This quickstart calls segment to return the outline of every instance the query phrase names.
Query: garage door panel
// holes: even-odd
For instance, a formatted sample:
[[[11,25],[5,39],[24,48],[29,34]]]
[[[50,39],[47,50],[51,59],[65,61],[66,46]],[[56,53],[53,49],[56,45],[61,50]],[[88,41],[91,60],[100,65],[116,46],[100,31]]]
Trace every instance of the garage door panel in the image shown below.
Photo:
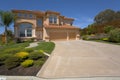
[[[69,39],[74,39],[75,41],[76,37],[76,33],[72,32],[70,33],[69,34]]]
[[[51,32],[50,35],[50,40],[66,40],[67,39],[67,35],[66,32]]]

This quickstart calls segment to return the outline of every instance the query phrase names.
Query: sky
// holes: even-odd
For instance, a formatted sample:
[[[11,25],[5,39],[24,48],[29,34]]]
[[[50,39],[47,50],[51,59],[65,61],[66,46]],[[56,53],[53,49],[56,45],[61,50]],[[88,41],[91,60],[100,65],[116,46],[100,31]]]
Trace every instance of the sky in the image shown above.
[[[116,11],[120,11],[120,0],[0,0],[0,10],[10,10],[14,9],[23,10],[37,10],[44,11],[49,10],[56,11],[61,13],[61,15],[66,16],[71,18],[75,18],[74,25],[78,27],[83,28],[87,27],[88,25],[93,23],[94,17],[100,12],[106,9],[111,9]],[[3,28],[0,28],[0,32],[3,31]],[[10,28],[14,27],[13,26],[13,24],[12,24]]]

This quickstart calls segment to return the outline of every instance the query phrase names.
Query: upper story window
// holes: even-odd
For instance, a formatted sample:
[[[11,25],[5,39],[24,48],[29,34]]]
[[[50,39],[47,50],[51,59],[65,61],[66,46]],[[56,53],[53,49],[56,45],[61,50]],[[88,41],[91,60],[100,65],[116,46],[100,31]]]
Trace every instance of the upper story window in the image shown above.
[[[73,21],[64,20],[64,25],[71,25],[72,26],[73,25]]]
[[[71,22],[70,24],[72,27],[73,23],[73,22]]]
[[[31,14],[29,14],[29,18],[33,18],[33,15]]]
[[[53,15],[50,15],[49,18],[49,23],[53,24],[57,24],[57,16]]]
[[[28,15],[26,14],[24,14],[24,18],[27,18]]]
[[[22,17],[22,14],[20,13],[18,13],[18,17]]]
[[[27,18],[33,18],[33,15],[32,14],[22,13],[18,13],[18,15],[17,13],[18,17]]]
[[[42,26],[43,24],[42,19],[37,19],[37,24],[38,26]]]

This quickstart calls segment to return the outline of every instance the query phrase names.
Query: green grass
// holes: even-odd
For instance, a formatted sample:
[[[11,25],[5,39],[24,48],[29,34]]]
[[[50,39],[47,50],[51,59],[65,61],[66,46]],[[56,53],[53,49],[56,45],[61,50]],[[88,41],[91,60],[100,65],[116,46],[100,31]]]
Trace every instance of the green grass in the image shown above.
[[[29,46],[29,43],[17,43],[15,44],[11,44],[5,45],[0,48],[0,54],[4,53],[3,54],[9,53],[13,53],[13,54],[22,50],[26,47]]]
[[[55,45],[53,42],[42,42],[37,44],[39,45],[33,49],[38,50],[42,50],[47,53],[51,54],[54,49]]]

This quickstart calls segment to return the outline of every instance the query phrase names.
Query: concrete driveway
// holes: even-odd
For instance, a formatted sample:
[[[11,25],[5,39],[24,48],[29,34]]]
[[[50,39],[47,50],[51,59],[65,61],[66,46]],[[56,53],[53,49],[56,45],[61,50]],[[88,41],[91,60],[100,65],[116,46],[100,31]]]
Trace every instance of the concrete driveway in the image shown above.
[[[45,64],[42,68],[41,70],[37,75],[38,77],[49,78],[72,78],[95,77],[115,77],[120,76],[120,46],[118,45],[114,45],[101,43],[89,41],[85,41],[79,40],[81,41],[61,41],[55,42],[56,46],[56,47],[52,54]]]

